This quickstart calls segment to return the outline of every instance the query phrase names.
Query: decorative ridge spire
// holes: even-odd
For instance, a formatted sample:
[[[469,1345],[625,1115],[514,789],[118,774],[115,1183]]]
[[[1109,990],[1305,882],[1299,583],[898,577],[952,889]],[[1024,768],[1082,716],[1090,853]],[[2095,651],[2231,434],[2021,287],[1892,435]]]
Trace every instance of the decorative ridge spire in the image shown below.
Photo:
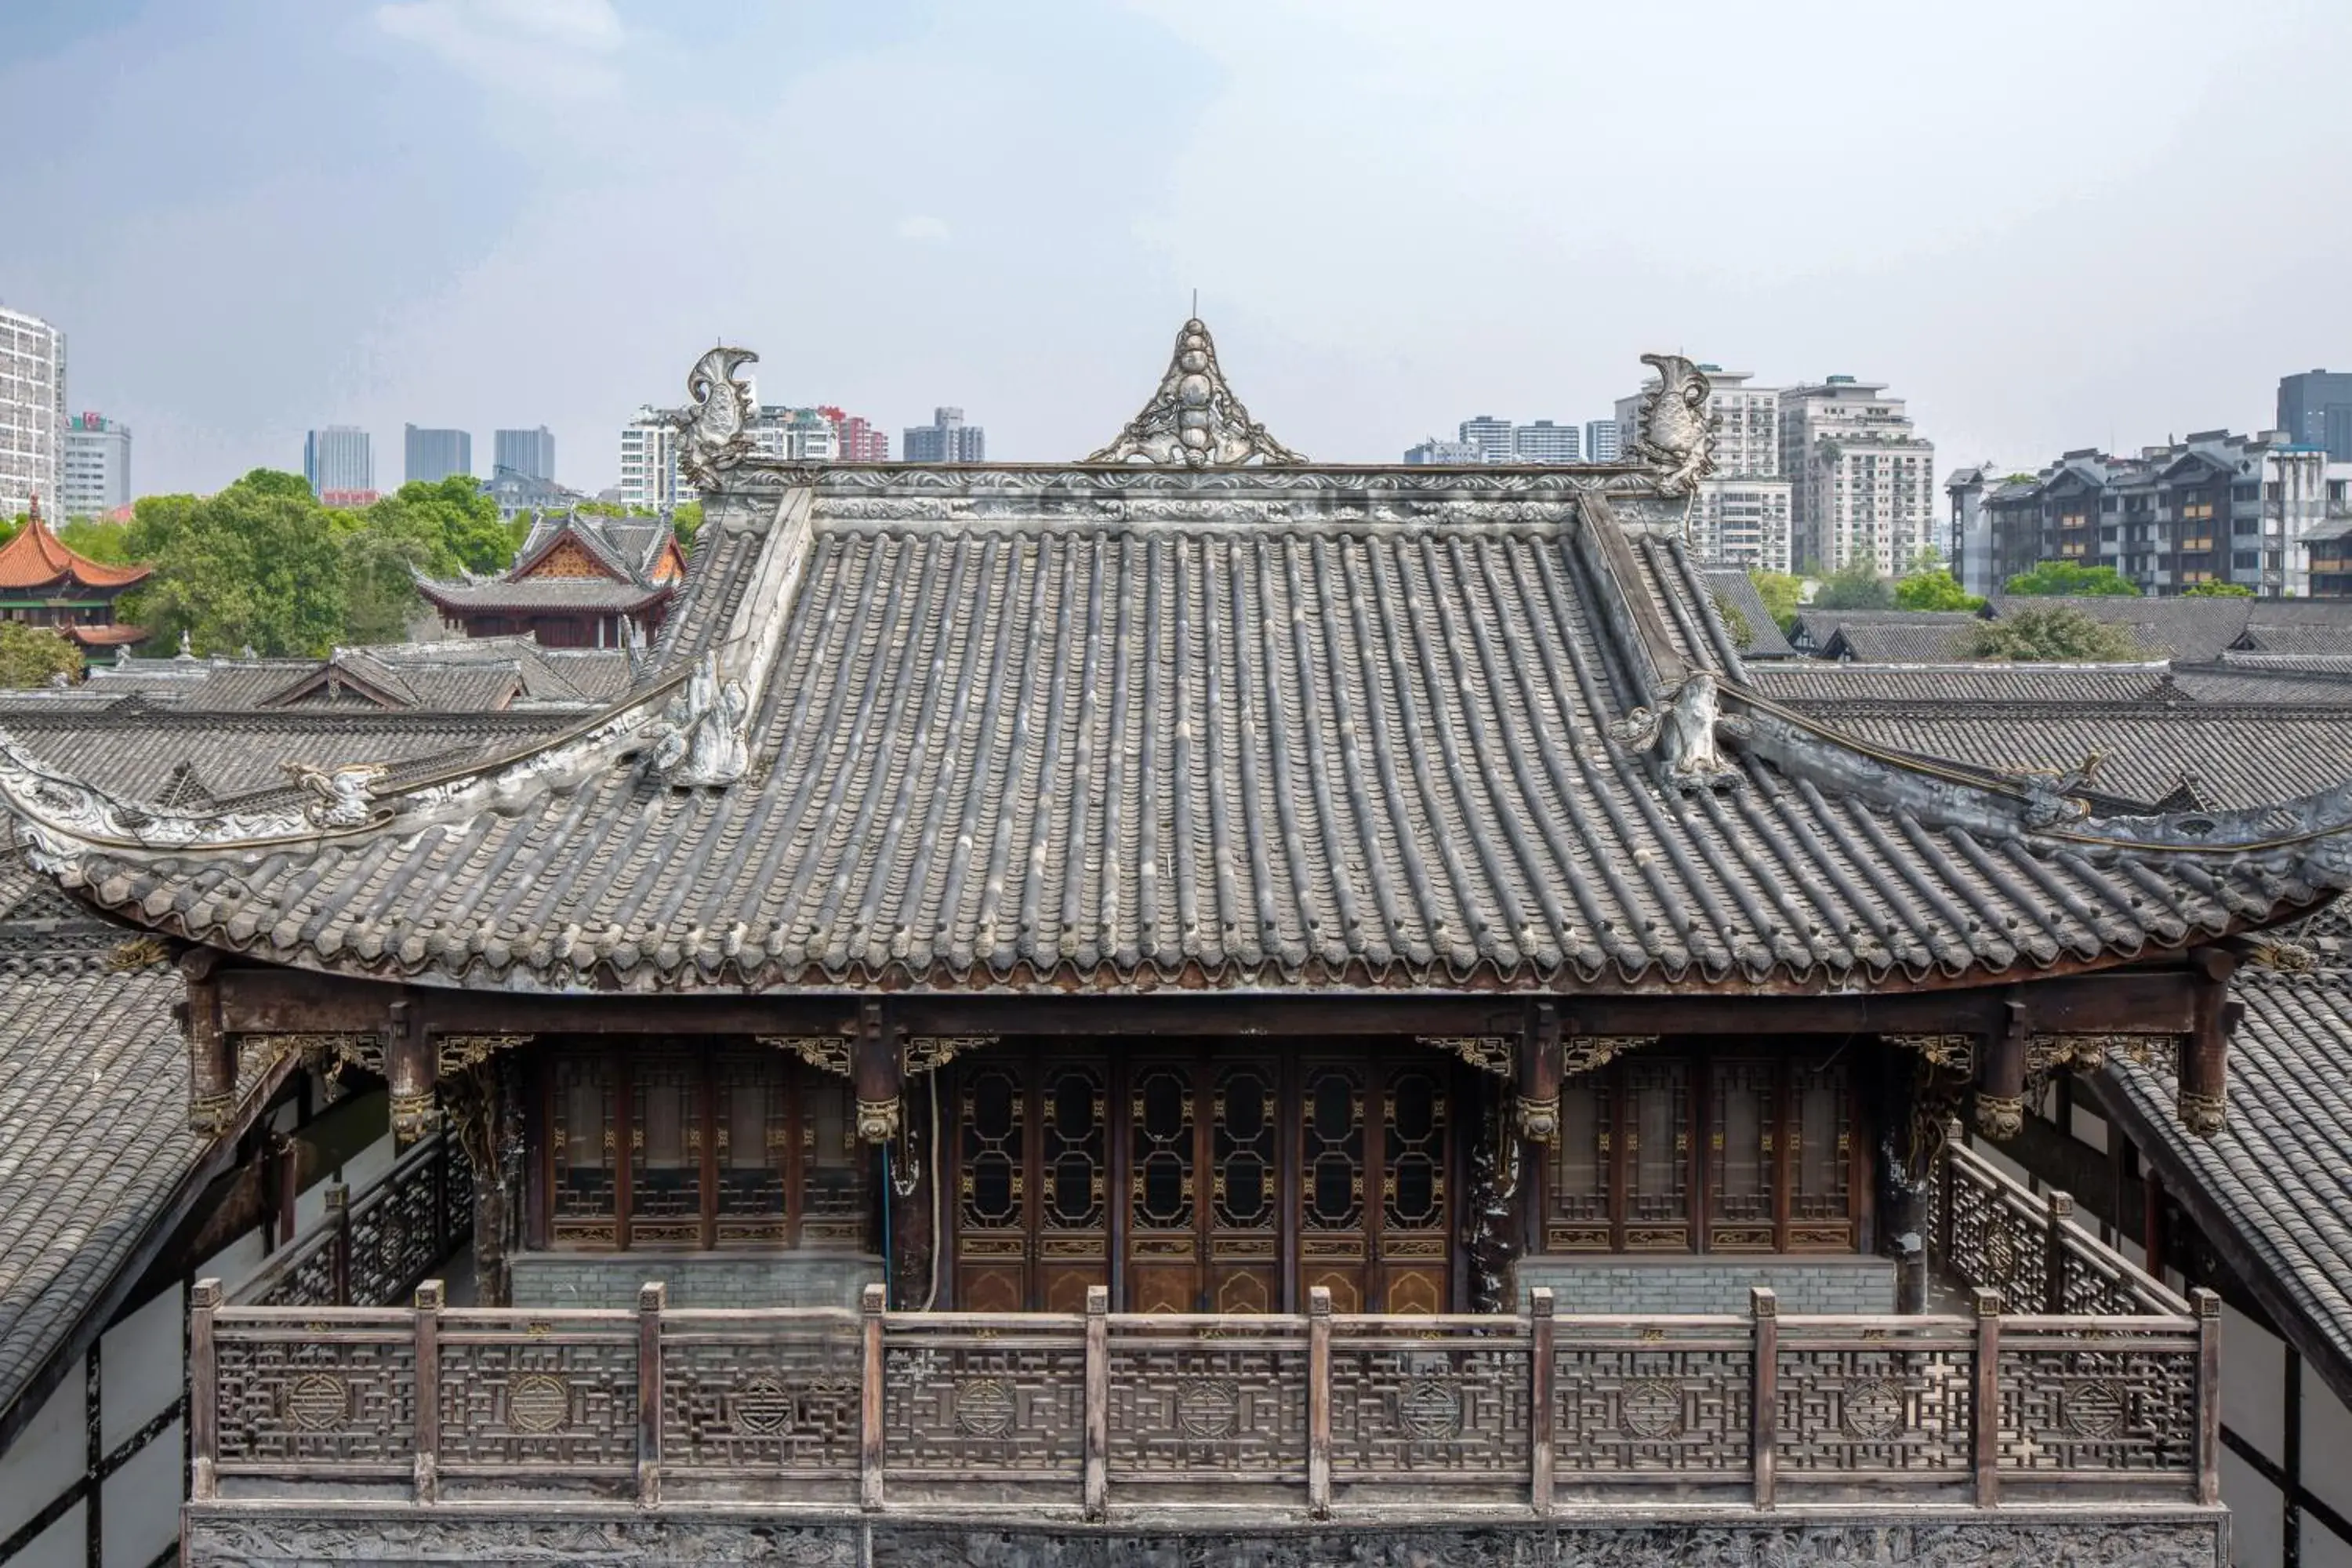
[[[1195,468],[1244,465],[1255,460],[1271,465],[1300,465],[1308,459],[1278,442],[1251,417],[1224,378],[1207,327],[1195,316],[1181,329],[1168,369],[1156,394],[1111,443],[1087,457],[1090,463],[1143,463]]]

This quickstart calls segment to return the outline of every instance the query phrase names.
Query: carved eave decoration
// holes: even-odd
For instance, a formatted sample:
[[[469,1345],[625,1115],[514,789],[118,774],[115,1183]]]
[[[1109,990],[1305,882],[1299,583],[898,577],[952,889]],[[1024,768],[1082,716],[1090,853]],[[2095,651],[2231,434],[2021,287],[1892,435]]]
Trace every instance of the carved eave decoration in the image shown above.
[[[1457,1058],[1479,1070],[1499,1077],[1509,1078],[1516,1071],[1518,1039],[1509,1036],[1422,1036],[1417,1037],[1420,1045]]]
[[[436,1042],[436,1068],[439,1079],[453,1079],[502,1053],[518,1049],[530,1044],[536,1037],[523,1034],[453,1034],[438,1036]]]
[[[1142,463],[1198,468],[1249,464],[1301,465],[1308,459],[1275,439],[1249,413],[1223,377],[1208,329],[1198,318],[1187,321],[1179,333],[1170,364],[1156,394],[1112,442],[1089,456],[1089,463]]]
[[[840,1036],[821,1036],[777,1035],[754,1037],[759,1046],[793,1055],[813,1068],[846,1079],[851,1074],[851,1040]]]
[[[1563,1037],[1561,1043],[1561,1063],[1563,1075],[1572,1077],[1594,1071],[1630,1051],[1654,1047],[1659,1036],[1601,1036],[1572,1035]]]

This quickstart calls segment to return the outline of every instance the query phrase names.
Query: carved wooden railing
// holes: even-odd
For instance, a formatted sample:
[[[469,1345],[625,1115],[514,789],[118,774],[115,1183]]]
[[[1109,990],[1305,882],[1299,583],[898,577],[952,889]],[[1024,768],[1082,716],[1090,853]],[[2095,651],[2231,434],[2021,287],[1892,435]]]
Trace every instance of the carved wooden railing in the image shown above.
[[[405,1151],[386,1173],[355,1198],[341,1182],[326,1185],[322,1217],[279,1251],[236,1294],[237,1304],[277,1306],[392,1306],[404,1300],[471,1231],[473,1194],[470,1167],[445,1131],[436,1131]]]
[[[1969,1286],[1998,1290],[2005,1300],[2050,1314],[2100,1315],[2181,1315],[2190,1311],[2189,1302],[2073,1222],[2074,1199],[2062,1191],[2036,1196],[1968,1146],[1959,1122],[1949,1125],[1935,1190],[1936,1259],[1948,1275]]]
[[[2203,1290],[2178,1314],[2005,1315],[1996,1291],[1978,1290],[1970,1316],[1779,1317],[1771,1291],[1755,1289],[1747,1316],[1556,1317],[1544,1289],[1522,1316],[1408,1318],[1335,1315],[1318,1289],[1306,1315],[1168,1317],[1111,1314],[1098,1288],[1082,1314],[887,1313],[873,1286],[861,1310],[674,1310],[649,1283],[635,1311],[446,1310],[437,1282],[420,1287],[414,1310],[229,1307],[211,1281],[198,1284],[192,1340],[194,1500],[373,1496],[417,1503],[633,1499],[640,1503],[805,1502],[877,1511],[1025,1504],[1066,1517],[1203,1504],[1323,1515],[1355,1505],[1479,1506],[1539,1515],[1568,1505],[1664,1500],[1750,1509],[1815,1500],[1906,1500],[1990,1507],[2007,1498],[2103,1502],[2150,1496],[2212,1503],[2218,1496],[2218,1300]]]

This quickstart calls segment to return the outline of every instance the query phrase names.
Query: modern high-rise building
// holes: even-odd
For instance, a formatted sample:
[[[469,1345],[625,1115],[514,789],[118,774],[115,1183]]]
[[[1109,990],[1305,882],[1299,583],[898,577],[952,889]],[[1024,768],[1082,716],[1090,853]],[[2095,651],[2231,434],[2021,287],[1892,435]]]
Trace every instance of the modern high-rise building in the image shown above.
[[[1538,420],[1530,424],[1515,426],[1511,435],[1512,460],[1521,463],[1549,464],[1572,464],[1580,461],[1581,432],[1576,425],[1559,425],[1550,420]]]
[[[1614,419],[1589,421],[1584,429],[1585,461],[1601,463],[1617,461],[1621,456],[1622,441],[1620,426]]]
[[[131,503],[131,433],[127,426],[92,411],[73,416],[65,427],[62,470],[55,510],[61,518],[98,517]]]
[[[1459,423],[1457,439],[1476,448],[1479,462],[1507,463],[1512,459],[1513,425],[1512,420],[1482,414]]]
[[[760,457],[781,461],[887,460],[887,437],[872,429],[870,421],[829,405],[805,407],[760,404],[748,427]],[[622,475],[615,497],[622,504],[663,511],[696,499],[696,491],[678,470],[677,414],[646,405],[622,433]],[[942,460],[980,461],[981,431],[966,426],[954,433],[967,438],[971,456]],[[960,416],[960,410],[942,409],[941,416]]]
[[[1402,461],[1408,465],[1474,465],[1483,461],[1479,449],[1473,442],[1446,440],[1432,436],[1404,452]]]
[[[458,429],[421,428],[411,424],[404,426],[404,478],[406,482],[436,483],[453,475],[471,475],[471,433]]]
[[[658,511],[671,510],[681,499],[692,500],[690,489],[681,497],[683,479],[677,469],[677,427],[672,416],[646,405],[621,433],[621,474],[614,499],[624,505]]]
[[[1704,363],[1698,367],[1710,382],[1709,407],[1716,436],[1714,476],[1702,483],[1687,526],[1692,547],[1703,561],[1718,565],[1782,573],[1791,571],[1793,499],[1791,483],[1780,474],[1779,389],[1749,385],[1753,374]],[[1638,428],[1642,403],[1657,384],[1654,376],[1640,394],[1618,400],[1612,430]]]
[[[367,431],[354,426],[331,426],[310,431],[306,437],[303,472],[315,493],[323,500],[331,494],[346,497],[374,492],[372,438]]]
[[[1897,575],[1937,541],[1934,444],[1916,434],[1902,398],[1889,395],[1885,384],[1862,383],[1851,375],[1831,375],[1821,383],[1787,388],[1780,395],[1780,472],[1792,482],[1795,562],[1800,570],[1831,572],[1864,564],[1885,577]]]
[[[889,458],[889,444],[887,432],[876,427],[864,416],[847,414],[838,408],[828,407],[822,411],[833,417],[838,433],[839,460],[852,462],[887,462]]]
[[[905,428],[902,448],[905,462],[975,463],[985,461],[984,428],[965,424],[961,407],[936,407],[932,425]]]
[[[43,319],[0,307],[0,519],[28,511],[35,495],[50,497],[53,510],[60,482],[66,418],[66,342],[64,333]]]
[[[506,469],[529,479],[552,482],[555,476],[555,438],[545,426],[530,429],[499,429],[494,432],[494,470]]]
[[[2352,373],[2334,373],[2318,369],[2281,378],[2277,402],[2277,426],[2294,444],[2322,448],[2332,462],[2352,462]]]

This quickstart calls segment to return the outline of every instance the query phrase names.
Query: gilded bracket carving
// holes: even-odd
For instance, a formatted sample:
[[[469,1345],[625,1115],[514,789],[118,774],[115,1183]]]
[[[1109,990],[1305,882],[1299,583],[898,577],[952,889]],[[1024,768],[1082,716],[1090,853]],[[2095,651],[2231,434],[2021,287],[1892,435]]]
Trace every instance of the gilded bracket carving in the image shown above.
[[[1605,1036],[1567,1035],[1561,1038],[1562,1070],[1565,1075],[1573,1076],[1596,1069],[1627,1052],[1655,1046],[1659,1036]]]
[[[901,1124],[900,1102],[895,1099],[876,1100],[858,1099],[856,1108],[856,1133],[860,1141],[869,1143],[886,1143],[897,1139]]]
[[[1453,1055],[1482,1071],[1507,1079],[1516,1071],[1517,1038],[1507,1036],[1420,1036],[1416,1041],[1423,1047]]]
[[[758,1045],[794,1054],[812,1068],[844,1078],[849,1077],[851,1068],[851,1041],[840,1036],[762,1036],[755,1037]]]
[[[905,1070],[910,1074],[936,1071],[961,1055],[996,1046],[1000,1037],[992,1036],[956,1036],[949,1037],[908,1036],[904,1042]]]
[[[496,1034],[492,1035],[444,1035],[437,1037],[437,1074],[443,1078],[452,1077],[490,1058],[494,1055],[528,1045],[536,1037],[523,1034]]]
[[[329,1071],[350,1066],[381,1078],[385,1071],[383,1036],[373,1032],[338,1033],[259,1034],[237,1036],[238,1079],[240,1086],[250,1084],[282,1059],[298,1056],[308,1068]]]
[[[1966,1034],[1924,1034],[1920,1035],[1887,1035],[1883,1037],[1887,1044],[1914,1053],[1929,1064],[1948,1068],[1960,1074],[1972,1077],[1975,1071],[1975,1037]]]

